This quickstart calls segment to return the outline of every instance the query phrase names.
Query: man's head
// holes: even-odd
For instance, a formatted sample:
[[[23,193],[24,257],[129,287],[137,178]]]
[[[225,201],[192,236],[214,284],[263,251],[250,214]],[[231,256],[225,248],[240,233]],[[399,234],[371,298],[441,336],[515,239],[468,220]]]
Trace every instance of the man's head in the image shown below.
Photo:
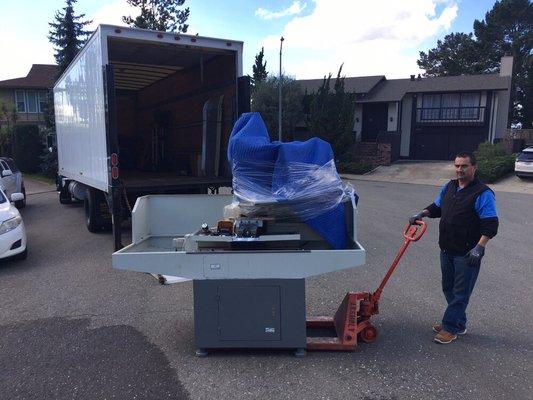
[[[459,181],[463,183],[468,183],[474,180],[476,169],[477,171],[477,162],[475,157],[473,153],[467,152],[461,152],[456,155],[454,162],[456,175]]]

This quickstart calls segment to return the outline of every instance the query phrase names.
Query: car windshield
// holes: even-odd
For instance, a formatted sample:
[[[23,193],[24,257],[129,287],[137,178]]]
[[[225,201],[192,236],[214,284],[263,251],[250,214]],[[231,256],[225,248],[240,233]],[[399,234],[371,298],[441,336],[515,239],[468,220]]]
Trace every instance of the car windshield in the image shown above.
[[[529,152],[524,152],[520,153],[518,157],[518,161],[533,161],[533,152],[531,152],[527,151]]]
[[[1,190],[0,192],[0,204],[5,203],[7,200],[3,192]]]

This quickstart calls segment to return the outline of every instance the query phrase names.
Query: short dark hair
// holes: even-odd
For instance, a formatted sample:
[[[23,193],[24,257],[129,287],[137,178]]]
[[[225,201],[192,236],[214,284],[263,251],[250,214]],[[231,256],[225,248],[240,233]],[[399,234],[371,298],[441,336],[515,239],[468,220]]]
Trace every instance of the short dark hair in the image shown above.
[[[466,151],[462,151],[458,153],[457,153],[455,157],[456,158],[469,158],[471,165],[475,166],[477,163],[477,161],[475,155],[471,152]]]

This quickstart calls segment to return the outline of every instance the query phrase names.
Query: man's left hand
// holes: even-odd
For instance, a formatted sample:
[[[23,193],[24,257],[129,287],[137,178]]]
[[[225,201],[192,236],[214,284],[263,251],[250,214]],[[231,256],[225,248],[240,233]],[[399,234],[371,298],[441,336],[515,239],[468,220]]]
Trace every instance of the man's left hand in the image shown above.
[[[471,250],[467,253],[468,260],[467,261],[468,265],[472,266],[473,267],[479,267],[480,265],[481,260],[483,257],[485,252],[485,248],[481,245],[478,244]]]

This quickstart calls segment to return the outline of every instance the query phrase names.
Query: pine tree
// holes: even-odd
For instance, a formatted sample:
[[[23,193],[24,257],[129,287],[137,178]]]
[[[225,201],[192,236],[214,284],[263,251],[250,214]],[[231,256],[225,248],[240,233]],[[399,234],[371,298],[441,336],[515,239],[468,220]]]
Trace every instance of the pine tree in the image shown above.
[[[134,18],[130,16],[123,16],[122,21],[131,26],[144,29],[172,32],[176,31],[186,33],[189,25],[185,23],[189,16],[190,12],[188,7],[183,10],[179,9],[185,2],[185,0],[127,0],[127,3],[135,7],[140,8],[140,15]]]
[[[58,77],[65,71],[67,67],[74,58],[91,33],[83,28],[93,21],[82,21],[86,14],[75,15],[73,7],[77,0],[66,0],[66,6],[62,10],[55,13],[54,22],[49,23],[50,29],[48,39],[55,47],[55,52],[54,56],[58,67]]]
[[[266,61],[264,61],[264,48],[262,47],[260,52],[255,56],[255,63],[253,66],[253,73],[252,82],[254,85],[258,83],[263,82],[267,79],[268,73],[266,70]]]

